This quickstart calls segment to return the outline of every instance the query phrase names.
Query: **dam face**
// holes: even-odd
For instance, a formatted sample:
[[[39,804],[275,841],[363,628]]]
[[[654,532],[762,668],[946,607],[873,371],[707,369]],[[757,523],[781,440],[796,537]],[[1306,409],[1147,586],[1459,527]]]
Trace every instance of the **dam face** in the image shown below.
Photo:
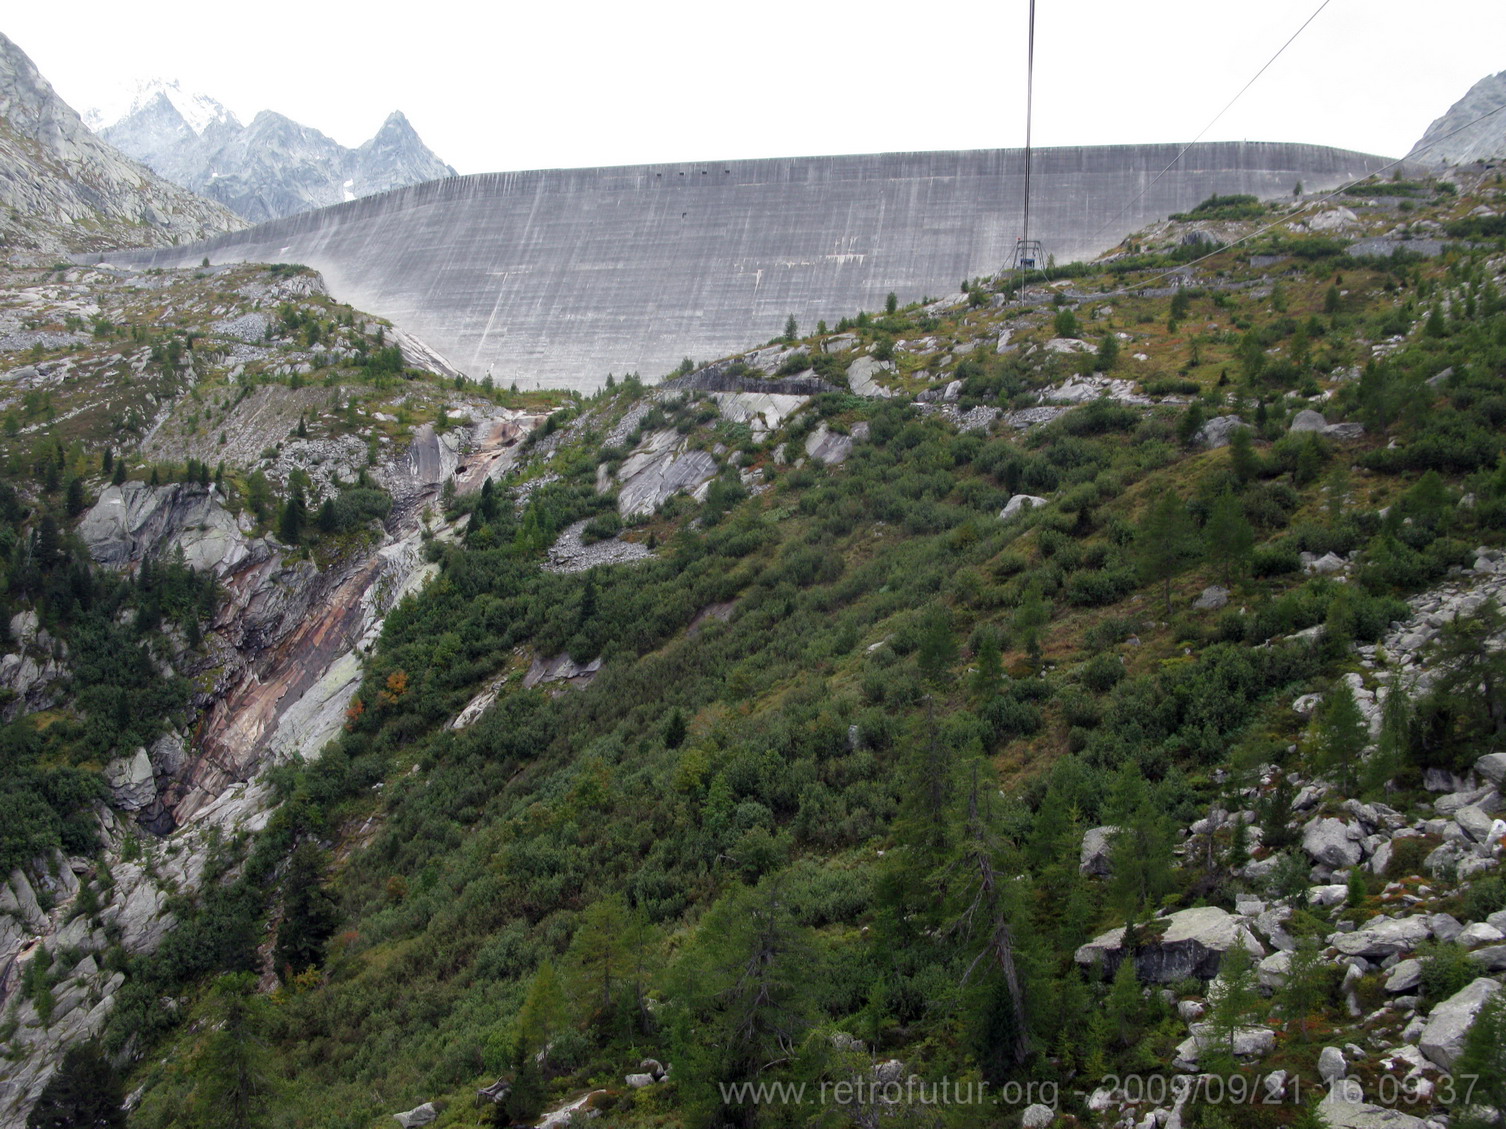
[[[521,386],[595,388],[611,372],[657,379],[687,356],[706,362],[780,334],[789,315],[808,333],[816,322],[881,308],[890,290],[903,302],[954,293],[962,280],[1002,269],[1020,233],[1024,164],[1022,149],[801,158],[486,174],[435,181],[261,225],[187,246],[114,254],[107,261],[138,266],[194,266],[203,259],[302,263],[322,271],[333,295],[416,334],[467,374]],[[1386,158],[1304,144],[1212,143],[1192,146],[1158,183],[1151,183],[1179,149],[1168,145],[1044,149],[1033,152],[1032,234],[1059,263],[1096,255],[1151,221],[1191,208],[1212,194],[1249,193],[1265,198],[1332,187],[1381,168]]]

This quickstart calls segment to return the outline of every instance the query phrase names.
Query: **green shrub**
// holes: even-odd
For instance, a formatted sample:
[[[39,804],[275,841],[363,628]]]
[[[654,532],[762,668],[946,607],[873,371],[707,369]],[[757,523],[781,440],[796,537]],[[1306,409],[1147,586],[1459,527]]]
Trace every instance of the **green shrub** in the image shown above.
[[[1470,958],[1468,949],[1453,942],[1425,942],[1417,948],[1422,967],[1420,988],[1424,997],[1433,1004],[1449,998],[1477,978],[1480,968]]]

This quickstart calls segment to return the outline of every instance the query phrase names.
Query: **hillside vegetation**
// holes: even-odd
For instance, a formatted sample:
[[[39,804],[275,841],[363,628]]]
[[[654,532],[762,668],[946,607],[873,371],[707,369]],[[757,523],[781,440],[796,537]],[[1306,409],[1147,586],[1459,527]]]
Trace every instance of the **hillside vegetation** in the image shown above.
[[[634,377],[568,402],[529,438],[509,475],[445,495],[426,546],[438,575],[389,613],[336,742],[269,770],[280,804],[264,829],[224,844],[207,891],[154,953],[118,958],[125,980],[101,1044],[136,1088],[129,1124],[370,1127],[431,1101],[440,1126],[525,1123],[575,1100],[610,1126],[1017,1125],[1028,1104],[1087,1125],[1173,1108],[1169,1079],[1216,1074],[1227,1086],[1174,1104],[1183,1127],[1363,1124],[1314,1107],[1322,1054],[1342,1049],[1368,1100],[1460,1124],[1489,1116],[1429,1059],[1398,1073],[1381,1064],[1433,1007],[1499,968],[1435,926],[1404,947],[1346,955],[1334,937],[1375,930],[1378,915],[1482,924],[1506,904],[1492,843],[1443,826],[1467,806],[1496,815],[1506,695],[1495,588],[1506,516],[1506,245],[1486,221],[1506,206],[1499,178],[1360,195],[1213,254],[1284,210],[1224,199],[1048,281],[972,280],[964,300],[869,311],[652,389]],[[332,307],[318,324],[367,374],[297,420],[372,445],[405,437],[386,396],[415,396],[378,366],[374,329]],[[217,473],[270,532],[297,495],[366,485],[291,476],[270,450]],[[255,385],[226,379],[141,437],[139,450],[195,458]],[[11,470],[43,503],[89,473],[90,454],[58,444],[59,484],[34,483],[27,408],[13,409]],[[667,449],[708,474],[646,507],[624,503],[642,466]],[[1162,939],[1204,907],[1233,923],[1209,960],[1183,968]],[[7,731],[85,765],[90,729],[58,745],[35,713]],[[1459,1061],[1489,1081],[1500,993]],[[92,598],[104,623],[141,598],[127,587]],[[953,1098],[899,1100],[877,1083],[950,1087]],[[1415,955],[1422,987],[1403,997],[1385,981]],[[1359,236],[1394,240],[1395,254],[1355,258],[1347,248]],[[780,381],[794,375],[829,388],[788,403]],[[1361,829],[1333,850],[1316,837],[1331,821]],[[1437,611],[1439,592],[1476,598],[1458,619]],[[11,545],[37,544],[35,518],[15,517]],[[11,600],[40,600],[26,572],[12,572]],[[333,526],[305,537],[313,558],[340,535]],[[1099,935],[1125,925],[1131,958]],[[1275,1100],[1228,1101],[1237,1083]],[[562,533],[586,549],[560,558]]]

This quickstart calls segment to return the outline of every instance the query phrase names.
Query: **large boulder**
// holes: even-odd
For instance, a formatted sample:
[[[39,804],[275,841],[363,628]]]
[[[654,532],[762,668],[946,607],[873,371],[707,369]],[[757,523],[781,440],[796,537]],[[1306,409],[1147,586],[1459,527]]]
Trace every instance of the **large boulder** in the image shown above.
[[[1492,833],[1497,822],[1493,817],[1477,804],[1471,804],[1460,808],[1454,814],[1454,819],[1459,826],[1475,843],[1482,844],[1492,840]]]
[[[1002,520],[1010,520],[1026,509],[1047,504],[1047,498],[1022,494],[1012,495],[999,515]]]
[[[116,806],[125,811],[138,811],[150,806],[157,798],[152,762],[145,748],[138,748],[132,756],[116,758],[105,765],[104,776]]]
[[[805,451],[809,456],[826,465],[836,465],[844,462],[851,453],[853,442],[852,436],[832,431],[823,423],[808,435],[805,442]]]
[[[1420,1118],[1393,1108],[1363,1102],[1345,1100],[1347,1089],[1341,1083],[1320,1104],[1319,1108],[1325,1124],[1331,1129],[1427,1129],[1429,1123]]]
[[[1485,977],[1480,977],[1448,999],[1435,1006],[1429,1016],[1419,1043],[1423,1055],[1445,1072],[1451,1071],[1463,1048],[1470,1027],[1484,1005],[1502,987],[1495,981]]]
[[[873,398],[887,398],[893,394],[890,390],[877,383],[875,378],[880,374],[893,372],[893,365],[868,356],[862,356],[853,361],[847,371],[848,384],[852,392],[858,395]]]
[[[1230,590],[1216,584],[1205,588],[1201,594],[1193,603],[1193,607],[1200,610],[1220,610],[1228,604],[1230,596]]]
[[[1268,1055],[1275,1049],[1276,1041],[1275,1031],[1264,1027],[1250,1026],[1236,1029],[1230,1038],[1232,1054],[1240,1058],[1259,1058]],[[1205,1051],[1223,1043],[1224,1036],[1215,1034],[1210,1024],[1196,1023],[1191,1026],[1191,1036],[1176,1048],[1176,1058],[1195,1063]]]
[[[1365,923],[1363,927],[1349,933],[1335,933],[1327,939],[1341,954],[1379,960],[1414,950],[1431,936],[1431,931],[1424,916],[1413,916],[1400,918],[1377,918]]]
[[[1083,836],[1080,852],[1080,872],[1087,875],[1105,877],[1110,874],[1110,856],[1114,837],[1118,830],[1116,826],[1103,826],[1089,829]]]
[[[1364,838],[1363,829],[1356,824],[1350,824],[1336,818],[1316,818],[1304,827],[1301,847],[1316,863],[1333,868],[1346,868],[1356,866],[1361,860],[1363,855],[1362,842]]]
[[[1474,768],[1481,776],[1493,783],[1499,785],[1506,781],[1506,753],[1492,753],[1479,758],[1475,763]]]
[[[1215,449],[1228,445],[1233,432],[1248,426],[1238,415],[1216,417],[1205,422],[1195,435],[1195,441],[1204,448]]]
[[[1240,918],[1217,907],[1198,907],[1174,913],[1153,922],[1147,936],[1142,937],[1135,956],[1136,971],[1142,981],[1170,984],[1191,977],[1208,980],[1216,976],[1223,954],[1239,944],[1258,959],[1266,956],[1266,950]],[[1123,959],[1125,929],[1121,927],[1105,933],[1079,948],[1073,957],[1080,965],[1100,964],[1110,974]]]
[[[391,1115],[403,1129],[415,1129],[430,1124],[438,1118],[438,1111],[432,1103],[426,1102],[408,1111]]]
[[[1289,431],[1294,433],[1307,432],[1321,432],[1327,424],[1325,417],[1319,412],[1309,409],[1305,409],[1296,413],[1289,427]]]
[[[1414,958],[1400,961],[1392,967],[1384,986],[1388,993],[1408,992],[1417,988],[1421,982],[1422,974],[1422,962]]]
[[[1343,1054],[1338,1048],[1330,1046],[1323,1048],[1319,1055],[1318,1066],[1319,1073],[1324,1082],[1328,1083],[1346,1076],[1348,1069],[1347,1063]]]

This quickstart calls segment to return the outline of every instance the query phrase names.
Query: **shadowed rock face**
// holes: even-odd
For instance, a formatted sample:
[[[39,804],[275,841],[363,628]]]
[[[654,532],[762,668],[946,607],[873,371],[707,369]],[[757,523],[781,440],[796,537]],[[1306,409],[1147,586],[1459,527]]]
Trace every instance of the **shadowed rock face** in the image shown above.
[[[903,301],[954,292],[961,279],[1000,270],[1020,233],[1023,154],[1019,149],[781,159],[489,174],[438,181],[293,217],[183,248],[113,257],[115,261],[164,266],[197,264],[199,260],[300,261],[321,270],[337,298],[380,313],[417,334],[470,375],[535,386],[594,388],[610,372],[660,376],[687,355],[710,360],[780,332],[791,313],[806,331],[817,321],[880,307],[891,290]],[[1097,254],[1148,222],[1194,206],[1214,192],[1285,196],[1299,180],[1309,192],[1367,174],[1385,163],[1382,158],[1304,144],[1222,143],[1193,146],[1157,184],[1150,184],[1177,154],[1176,146],[1060,148],[1035,153],[1031,232],[1059,262]]]

